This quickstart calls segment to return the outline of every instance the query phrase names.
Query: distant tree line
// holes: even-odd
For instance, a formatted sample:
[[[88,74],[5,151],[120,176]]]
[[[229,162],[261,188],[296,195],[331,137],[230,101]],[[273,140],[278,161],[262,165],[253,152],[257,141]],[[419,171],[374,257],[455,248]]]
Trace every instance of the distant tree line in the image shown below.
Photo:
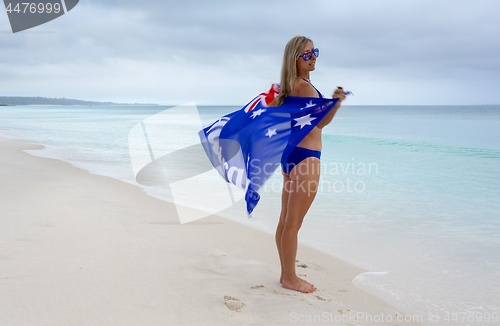
[[[104,105],[102,106],[111,105],[158,105],[156,104],[143,104],[136,103],[132,104],[118,103],[108,102],[104,102],[88,101],[72,99],[60,98],[32,97],[26,97],[4,96],[0,96],[0,105],[64,105]]]

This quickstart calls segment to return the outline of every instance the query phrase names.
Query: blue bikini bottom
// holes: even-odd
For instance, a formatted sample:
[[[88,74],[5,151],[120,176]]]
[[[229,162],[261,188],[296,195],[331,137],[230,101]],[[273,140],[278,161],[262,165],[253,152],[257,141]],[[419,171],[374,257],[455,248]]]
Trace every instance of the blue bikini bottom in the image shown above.
[[[321,151],[313,150],[300,147],[295,147],[290,153],[287,157],[282,156],[281,161],[281,165],[284,172],[289,175],[290,173],[297,164],[309,157],[316,157],[320,160]]]

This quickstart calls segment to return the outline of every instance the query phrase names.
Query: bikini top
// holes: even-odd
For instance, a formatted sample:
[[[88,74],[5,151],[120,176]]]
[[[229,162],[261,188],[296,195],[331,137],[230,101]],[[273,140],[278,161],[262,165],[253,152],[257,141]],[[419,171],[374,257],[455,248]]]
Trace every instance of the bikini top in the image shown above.
[[[324,98],[322,94],[318,91],[310,81],[298,75],[297,76],[301,78],[312,86],[317,92],[320,98]]]

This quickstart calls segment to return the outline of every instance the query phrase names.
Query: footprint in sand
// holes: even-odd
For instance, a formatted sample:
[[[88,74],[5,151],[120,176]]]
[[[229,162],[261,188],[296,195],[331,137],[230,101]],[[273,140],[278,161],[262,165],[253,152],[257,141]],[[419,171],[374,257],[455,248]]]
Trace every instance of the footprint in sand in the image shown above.
[[[234,297],[230,296],[224,296],[225,303],[226,305],[230,310],[237,311],[244,306],[244,303],[242,302],[238,299]]]
[[[250,289],[255,289],[262,288],[265,286],[263,285],[253,285],[255,286],[251,286]]]
[[[318,295],[316,295],[316,298],[322,301],[326,301],[330,302],[333,300],[329,299],[326,299]]]
[[[304,264],[300,264],[296,265],[298,267],[305,268],[309,267],[307,265],[303,263]]]
[[[274,290],[273,293],[276,294],[288,296],[296,296],[296,294],[285,293],[280,291]]]

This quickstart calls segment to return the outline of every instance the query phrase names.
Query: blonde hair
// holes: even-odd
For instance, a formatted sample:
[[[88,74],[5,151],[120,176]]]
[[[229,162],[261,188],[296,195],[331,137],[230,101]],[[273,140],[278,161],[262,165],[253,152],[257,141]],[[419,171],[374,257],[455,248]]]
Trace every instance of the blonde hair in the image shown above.
[[[304,36],[295,36],[288,42],[286,46],[284,51],[282,67],[281,72],[280,89],[280,93],[276,99],[274,105],[278,106],[282,104],[285,97],[291,94],[296,80],[297,71],[296,60],[301,54],[303,49],[308,42],[313,43],[312,40]]]

